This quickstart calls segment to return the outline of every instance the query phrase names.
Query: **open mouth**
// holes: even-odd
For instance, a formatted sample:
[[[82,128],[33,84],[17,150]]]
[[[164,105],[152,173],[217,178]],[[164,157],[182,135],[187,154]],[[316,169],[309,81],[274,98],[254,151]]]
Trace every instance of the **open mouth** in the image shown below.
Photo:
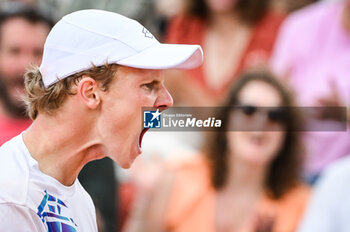
[[[142,141],[143,137],[145,133],[150,129],[148,128],[144,128],[141,132],[139,139],[139,146],[141,149]]]

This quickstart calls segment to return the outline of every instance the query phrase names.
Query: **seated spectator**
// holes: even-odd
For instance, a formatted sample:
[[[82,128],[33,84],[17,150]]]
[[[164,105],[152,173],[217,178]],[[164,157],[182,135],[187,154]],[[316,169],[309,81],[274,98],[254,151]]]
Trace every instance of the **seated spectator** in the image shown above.
[[[203,232],[224,231],[273,231],[277,232],[286,231],[295,231],[302,215],[310,193],[309,188],[302,184],[299,176],[302,160],[302,151],[300,147],[299,134],[295,131],[299,129],[301,122],[296,111],[279,106],[294,106],[291,97],[283,86],[268,73],[260,72],[243,74],[233,87],[226,105],[232,107],[225,107],[219,114],[224,126],[223,131],[212,132],[207,142],[208,146],[201,154],[190,160],[173,163],[161,183],[156,189],[153,197],[142,204],[136,203],[125,231],[174,231],[199,231]],[[240,125],[251,125],[258,122],[256,130],[250,131],[226,131]],[[265,107],[274,107],[269,109]]]
[[[274,53],[271,60],[272,68],[278,76],[284,77],[290,84],[297,98],[297,103],[301,106],[345,106],[349,104],[350,82],[349,76],[350,72],[349,66],[350,62],[350,0],[345,0],[335,3],[326,3],[322,2],[313,4],[306,8],[292,14],[287,18],[280,31],[280,34],[277,40]],[[305,173],[311,184],[323,170],[324,168],[335,160],[344,156],[350,153],[350,133],[347,131],[335,132],[329,131],[327,132],[308,132],[305,134],[306,154],[307,157],[306,162]],[[334,118],[325,117],[325,115],[319,114],[319,120],[321,124],[328,123],[336,119],[336,114]]]
[[[191,0],[187,2],[187,8],[184,13],[173,19],[170,23],[166,37],[166,41],[170,43],[181,43],[198,44],[202,45],[205,55],[204,64],[199,68],[181,73],[177,72],[172,72],[167,75],[172,76],[176,76],[176,78],[166,79],[176,104],[182,106],[211,106],[216,105],[225,98],[230,85],[235,79],[240,72],[246,68],[266,63],[271,54],[278,31],[280,25],[284,19],[284,15],[269,10],[269,0],[230,0],[226,1],[208,0]]]
[[[302,223],[298,231],[301,232],[311,232],[315,231],[320,232],[346,232],[350,231],[350,223],[349,219],[350,211],[350,157],[346,157],[341,159],[330,166],[322,175],[319,181],[317,182],[314,193],[309,205]]]

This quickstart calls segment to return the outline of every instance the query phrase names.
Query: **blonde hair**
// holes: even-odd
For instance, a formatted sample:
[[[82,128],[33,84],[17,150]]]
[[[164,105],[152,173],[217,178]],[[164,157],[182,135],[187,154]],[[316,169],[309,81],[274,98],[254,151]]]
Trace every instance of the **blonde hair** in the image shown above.
[[[37,117],[39,113],[45,113],[51,115],[62,106],[68,96],[76,94],[74,86],[77,86],[83,75],[89,76],[98,82],[99,86],[102,91],[108,91],[109,84],[116,78],[118,64],[110,64],[106,63],[105,65],[97,67],[93,65],[90,69],[82,71],[60,80],[54,84],[48,87],[45,87],[38,67],[31,67],[25,74],[25,84],[26,94],[24,98],[24,101],[26,105],[26,110],[29,117],[33,120]]]

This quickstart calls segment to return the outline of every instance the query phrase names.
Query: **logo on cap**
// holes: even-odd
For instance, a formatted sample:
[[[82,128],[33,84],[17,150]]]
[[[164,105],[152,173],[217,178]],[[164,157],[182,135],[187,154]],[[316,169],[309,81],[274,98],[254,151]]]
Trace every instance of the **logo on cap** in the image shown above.
[[[158,111],[144,111],[143,114],[143,127],[146,128],[160,128],[161,126],[161,112],[160,114],[159,109],[156,110]]]
[[[154,38],[152,34],[144,27],[143,26],[142,32],[145,36],[145,37],[153,39],[151,38]]]

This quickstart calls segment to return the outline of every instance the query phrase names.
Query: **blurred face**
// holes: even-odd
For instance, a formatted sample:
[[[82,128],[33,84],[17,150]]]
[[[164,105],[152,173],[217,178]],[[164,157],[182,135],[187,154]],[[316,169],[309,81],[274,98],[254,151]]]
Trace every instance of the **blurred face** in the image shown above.
[[[208,7],[212,12],[217,13],[222,13],[231,12],[235,5],[238,0],[205,0],[206,3]]]
[[[129,168],[134,160],[141,152],[141,148],[142,138],[146,130],[142,128],[142,107],[152,107],[164,109],[168,107],[172,106],[173,102],[172,98],[165,87],[162,71],[158,70],[150,70],[138,69],[121,66],[118,70],[117,79],[111,85],[109,90],[103,95],[102,112],[98,121],[99,132],[103,142],[107,155],[124,168]]]
[[[11,18],[4,22],[1,28],[0,49],[0,81],[5,89],[6,95],[0,96],[2,101],[6,100],[5,105],[7,111],[16,111],[17,107],[24,108],[20,100],[24,92],[24,84],[23,75],[26,69],[30,64],[39,65],[41,61],[42,53],[45,40],[49,32],[49,27],[43,23],[31,23],[19,17]]]
[[[283,113],[280,108],[258,108],[261,107],[278,107],[282,104],[278,91],[268,84],[261,81],[251,81],[239,92],[239,102],[242,107],[231,112],[230,119],[230,124],[234,127],[245,125],[254,130],[246,131],[232,131],[227,133],[228,144],[230,153],[232,154],[231,159],[235,162],[243,162],[252,166],[260,166],[265,167],[273,160],[278,153],[283,143],[285,134],[284,129]]]

